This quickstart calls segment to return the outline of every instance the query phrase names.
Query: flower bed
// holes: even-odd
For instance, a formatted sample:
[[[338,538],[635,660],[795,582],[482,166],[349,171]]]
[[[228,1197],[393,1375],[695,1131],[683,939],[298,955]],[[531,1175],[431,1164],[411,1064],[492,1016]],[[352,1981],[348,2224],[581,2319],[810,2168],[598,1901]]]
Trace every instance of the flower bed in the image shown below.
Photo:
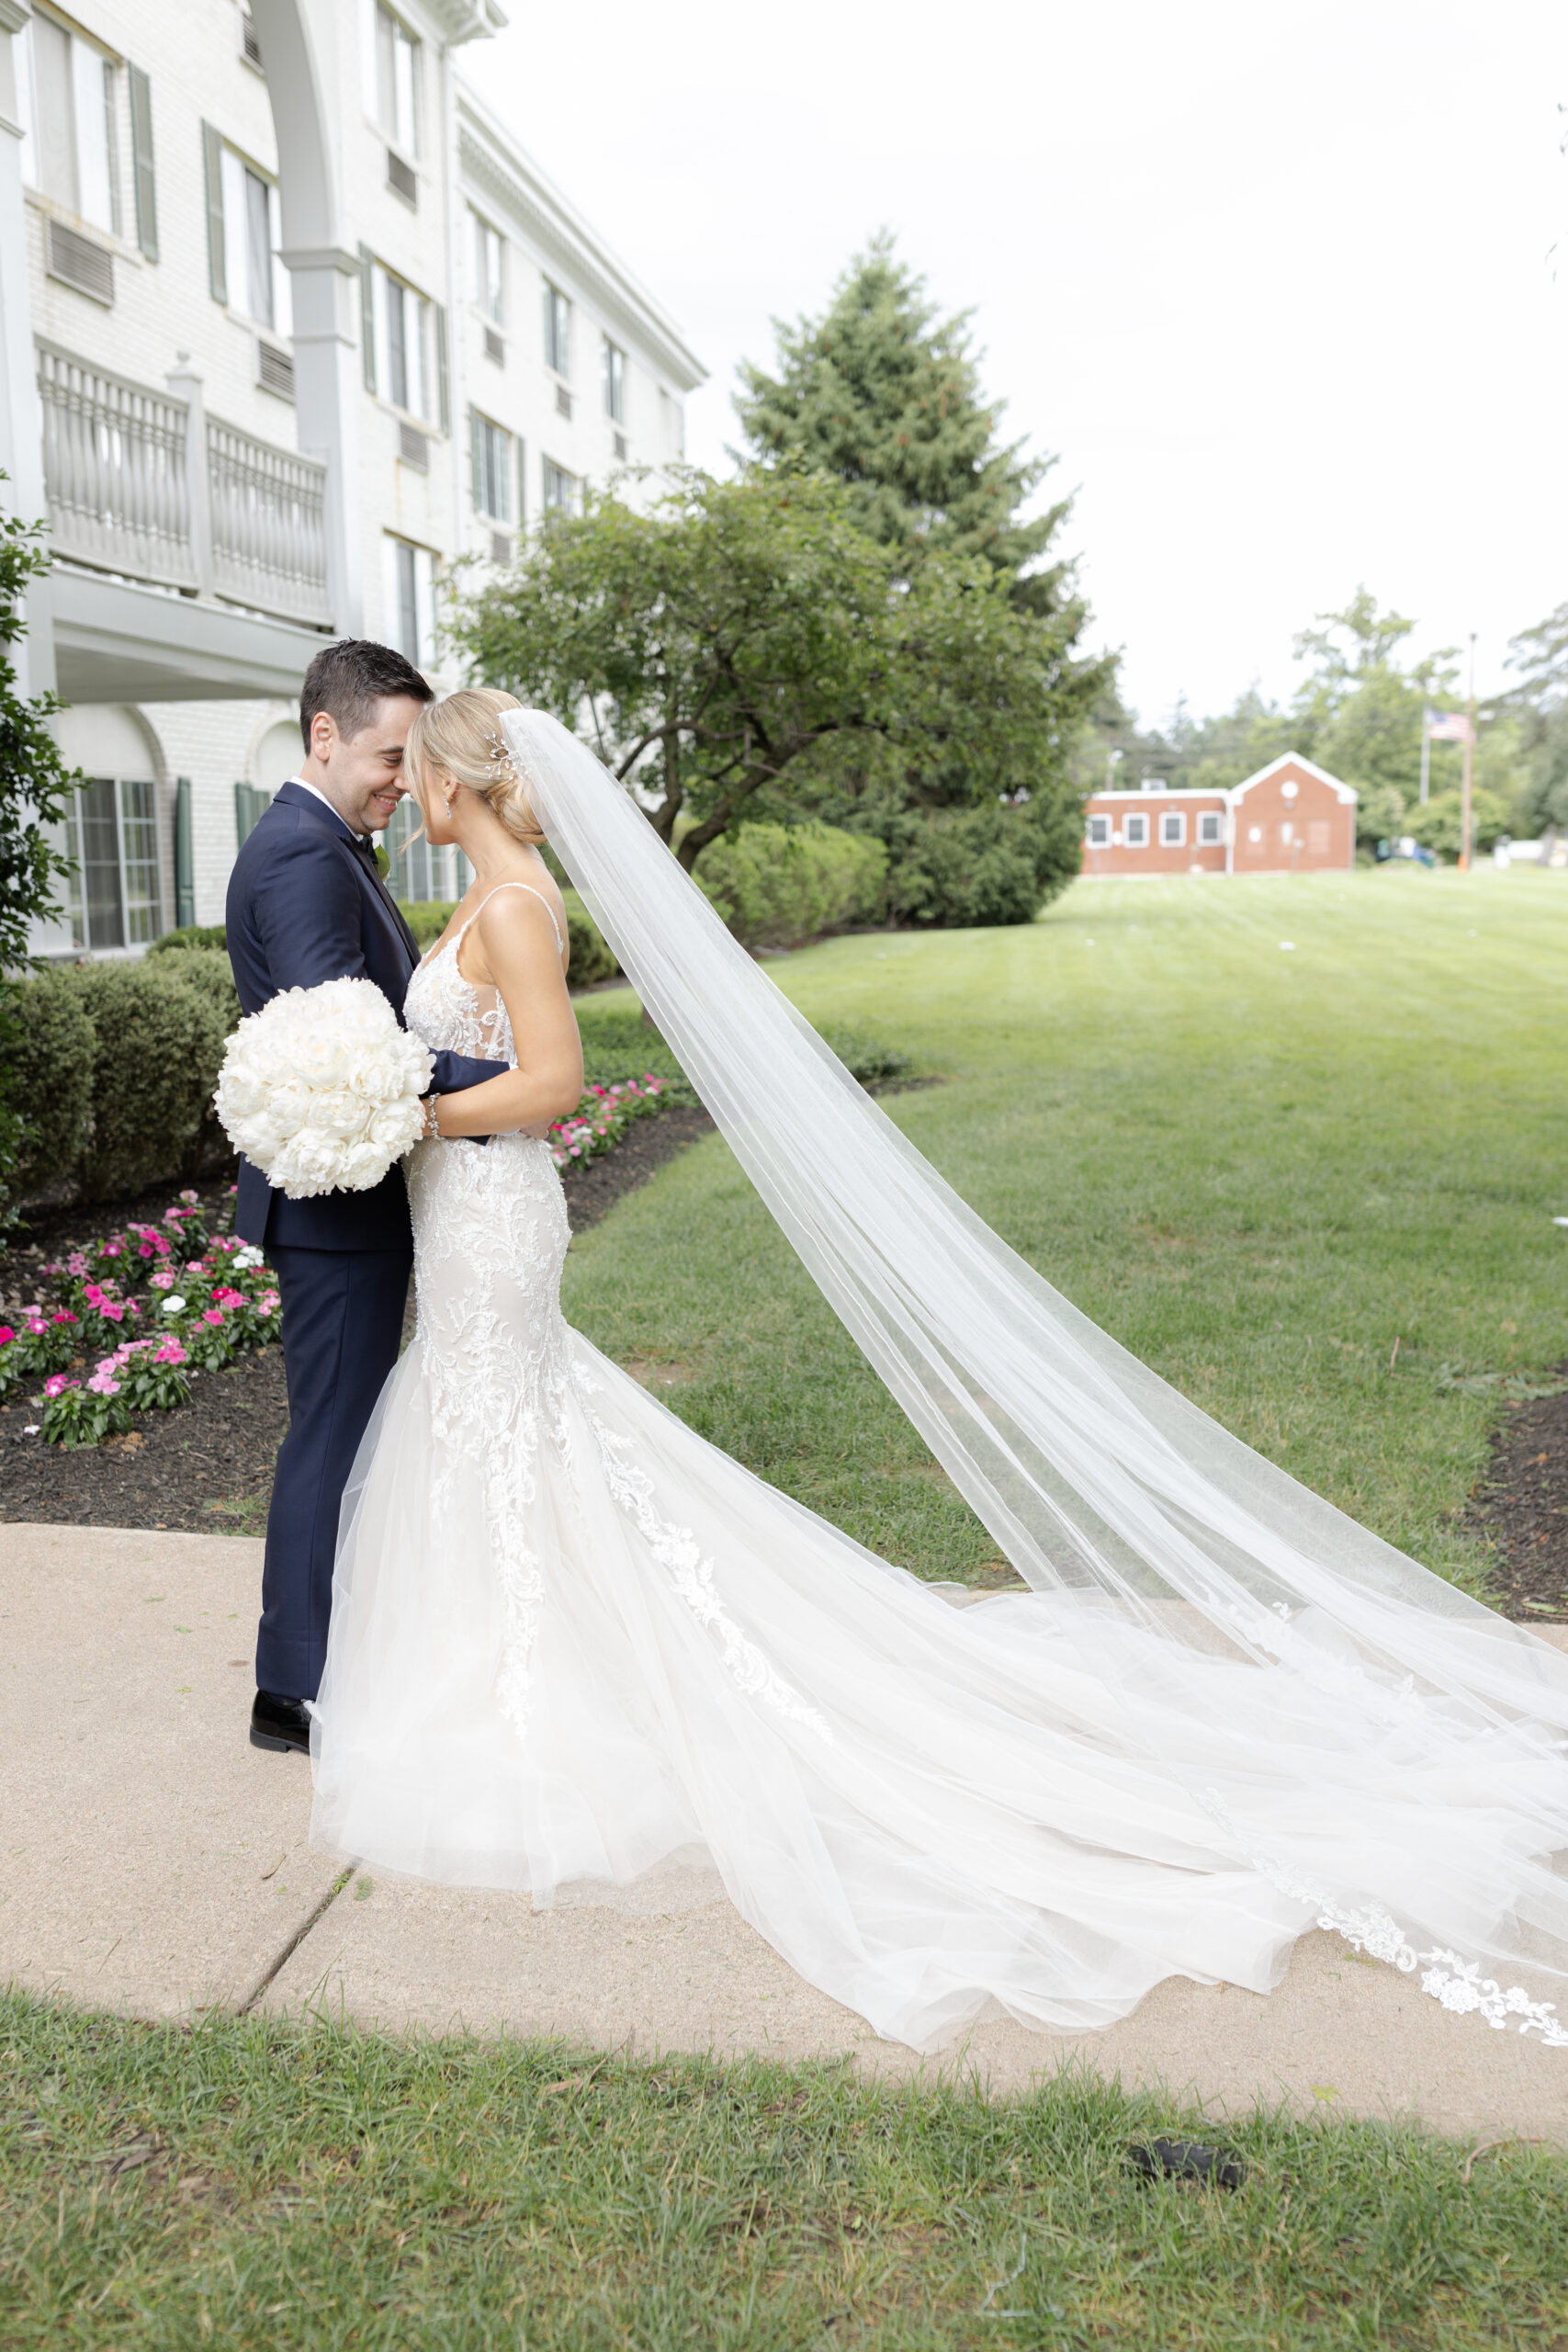
[[[674,1093],[669,1080],[649,1071],[639,1078],[607,1085],[590,1083],[574,1113],[550,1125],[549,1138],[557,1166],[563,1169],[595,1159],[613,1148],[634,1121],[664,1109]]]
[[[189,1401],[191,1373],[219,1370],[241,1355],[280,1336],[280,1303],[276,1281],[260,1251],[232,1235],[233,1188],[210,1221],[195,1191],[186,1191],[157,1224],[134,1223],[43,1264],[39,1272],[50,1297],[34,1299],[16,1324],[0,1324],[0,1400],[42,1379],[35,1396],[39,1433],[50,1443],[66,1446],[97,1445],[106,1436],[130,1429],[131,1413],[168,1410]]]

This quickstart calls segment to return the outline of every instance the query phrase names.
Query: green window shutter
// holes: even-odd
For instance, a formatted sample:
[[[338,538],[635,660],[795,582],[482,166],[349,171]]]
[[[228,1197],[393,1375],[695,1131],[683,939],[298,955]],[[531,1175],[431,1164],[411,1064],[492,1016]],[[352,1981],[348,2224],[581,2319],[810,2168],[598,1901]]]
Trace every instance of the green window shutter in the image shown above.
[[[146,72],[131,64],[128,70],[131,130],[132,162],[137,243],[143,256],[152,263],[159,259],[155,193],[152,108],[150,80]]]
[[[444,305],[434,304],[439,420],[442,432],[449,435],[451,430],[449,379],[447,353],[446,312]]]
[[[191,778],[181,777],[176,780],[175,833],[175,924],[182,929],[196,922]]]
[[[222,143],[219,133],[212,125],[202,123],[210,293],[216,301],[227,305],[226,254],[221,161]]]
[[[377,390],[374,296],[374,263],[369,248],[361,243],[358,248],[360,269],[362,362],[364,388],[373,395]]]
[[[237,846],[242,846],[251,831],[271,805],[271,796],[263,789],[243,782],[236,782],[234,787]]]

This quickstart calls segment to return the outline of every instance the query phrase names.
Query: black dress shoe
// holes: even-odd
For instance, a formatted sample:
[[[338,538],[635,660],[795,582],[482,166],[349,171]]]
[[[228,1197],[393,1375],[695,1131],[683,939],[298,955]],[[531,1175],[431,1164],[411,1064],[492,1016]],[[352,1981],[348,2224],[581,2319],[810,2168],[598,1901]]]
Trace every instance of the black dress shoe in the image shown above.
[[[303,1702],[257,1690],[253,1708],[250,1731],[251,1744],[262,1749],[281,1753],[292,1749],[310,1753],[310,1718]]]

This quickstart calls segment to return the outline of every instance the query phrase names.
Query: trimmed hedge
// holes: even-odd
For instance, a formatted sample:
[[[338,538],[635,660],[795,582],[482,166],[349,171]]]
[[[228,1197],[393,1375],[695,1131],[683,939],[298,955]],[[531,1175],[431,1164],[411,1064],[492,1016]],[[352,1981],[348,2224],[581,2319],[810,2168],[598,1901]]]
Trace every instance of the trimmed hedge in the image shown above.
[[[741,826],[735,834],[713,842],[698,857],[694,876],[732,933],[749,947],[790,945],[854,922],[875,921],[880,911],[888,855],[881,841],[815,821],[793,828],[761,820]]]
[[[899,926],[966,928],[1029,923],[1072,877],[1080,855],[1077,808],[1070,809],[1066,827],[1053,809],[994,805],[928,812],[899,843],[889,871],[884,899],[887,918]]]
[[[17,1199],[34,1198],[61,1178],[73,1175],[88,1202],[197,1169],[209,1145],[224,1148],[209,1108],[226,1039],[239,1014],[225,956],[209,950],[190,950],[134,962],[98,962],[54,968],[17,989],[13,1033],[5,1048],[6,1093],[24,1122],[24,1153],[12,1184]]]
[[[148,951],[150,955],[186,949],[215,949],[226,951],[226,926],[222,924],[211,925],[190,925],[170,931],[152,943]]]

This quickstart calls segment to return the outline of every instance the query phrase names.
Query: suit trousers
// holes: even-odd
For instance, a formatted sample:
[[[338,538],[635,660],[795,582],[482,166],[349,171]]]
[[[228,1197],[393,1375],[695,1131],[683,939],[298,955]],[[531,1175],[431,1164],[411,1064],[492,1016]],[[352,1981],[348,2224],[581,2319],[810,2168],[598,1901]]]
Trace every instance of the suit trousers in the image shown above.
[[[255,1670],[258,1689],[303,1701],[315,1698],[324,1666],[342,1496],[358,1448],[386,1378],[397,1363],[412,1264],[412,1250],[342,1251],[272,1246],[266,1255],[279,1280],[290,1424],[277,1456],[268,1521]]]

